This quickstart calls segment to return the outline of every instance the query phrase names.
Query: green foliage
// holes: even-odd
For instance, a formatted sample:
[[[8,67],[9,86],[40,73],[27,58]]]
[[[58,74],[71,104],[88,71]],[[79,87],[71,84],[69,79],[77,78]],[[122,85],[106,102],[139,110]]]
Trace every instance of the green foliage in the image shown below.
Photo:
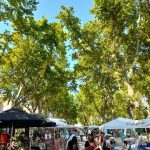
[[[10,21],[12,26],[13,32],[6,31],[0,35],[0,81],[1,93],[4,93],[6,97],[16,105],[28,107],[32,105],[31,111],[39,110],[39,112],[47,115],[48,112],[53,112],[55,116],[66,118],[70,123],[75,122],[77,117],[84,124],[100,124],[116,117],[128,117],[136,119],[144,118],[148,116],[148,108],[143,101],[146,100],[150,104],[150,31],[150,4],[146,1],[132,0],[128,1],[124,0],[94,0],[94,5],[90,12],[95,16],[95,19],[86,23],[82,27],[79,18],[75,16],[73,8],[67,8],[63,6],[61,11],[57,17],[60,22],[55,22],[49,23],[45,16],[40,20],[35,20],[32,15],[37,3],[36,1],[31,1],[25,2],[23,0],[16,3],[14,1],[0,2],[2,8],[0,11],[1,16],[0,21],[6,22]],[[72,58],[77,61],[73,71],[68,70],[68,62],[66,56],[67,49],[72,49],[73,53]],[[77,86],[79,90],[74,99],[69,93],[69,90]]]
[[[149,84],[149,57],[150,53],[149,36],[149,23],[150,17],[148,8],[148,4],[144,1],[133,0],[128,2],[124,0],[114,0],[110,1],[106,0],[95,0],[91,13],[95,15],[95,20],[85,23],[83,27],[80,26],[80,21],[74,16],[72,8],[63,8],[59,15],[59,18],[64,26],[74,49],[76,50],[72,57],[78,61],[77,65],[75,67],[75,75],[81,81],[80,90],[77,96],[77,101],[79,102],[80,116],[82,121],[87,124],[94,123],[86,121],[94,115],[95,119],[101,117],[103,122],[118,117],[142,118],[147,116],[147,111],[143,115],[143,110],[147,107],[144,105],[135,106],[136,103],[140,105],[145,97],[149,103]],[[87,111],[86,113],[82,112],[83,109]]]
[[[26,16],[33,15],[33,11],[36,10],[36,5],[39,3],[35,0],[22,0],[18,1],[12,0],[6,0],[4,1],[0,1],[0,7],[1,5],[0,12],[0,21],[6,21],[7,23],[8,19],[10,21],[14,20],[12,21],[19,21],[20,18],[21,20],[23,16]]]
[[[0,53],[0,88],[1,92],[4,96],[4,99],[12,102],[14,106],[25,107],[30,111],[33,112],[37,111],[46,115],[51,112],[54,116],[62,117],[71,122],[75,121],[77,114],[76,110],[76,106],[73,101],[73,98],[69,95],[68,90],[69,92],[68,82],[70,81],[72,73],[68,68],[68,62],[66,56],[66,51],[67,49],[65,43],[67,39],[66,35],[63,30],[61,23],[57,23],[55,22],[49,23],[47,19],[44,17],[40,20],[36,20],[31,16],[33,11],[36,7],[36,2],[33,1],[28,3],[28,2],[24,4],[24,1],[19,1],[18,3],[14,3],[11,1],[7,3],[3,2],[4,11],[0,12],[4,15],[8,15],[10,11],[14,12],[11,16],[3,17],[2,20],[7,21],[7,20],[11,21],[12,32],[7,31],[1,34],[0,44],[1,48]]]

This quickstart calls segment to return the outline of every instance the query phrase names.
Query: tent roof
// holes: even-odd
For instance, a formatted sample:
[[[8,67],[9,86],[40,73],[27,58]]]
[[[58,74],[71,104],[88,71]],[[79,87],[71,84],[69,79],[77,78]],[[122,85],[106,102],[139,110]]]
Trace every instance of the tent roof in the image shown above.
[[[56,124],[56,126],[63,127],[67,127],[68,125],[64,122],[59,119],[55,118],[47,118],[48,123],[50,121],[57,123]]]
[[[4,111],[0,113],[0,121],[10,121],[25,120],[33,120],[31,121],[36,120],[34,121],[39,120],[40,120],[43,118],[38,116],[39,115],[30,114],[20,109],[16,108],[11,108],[11,109]]]
[[[150,119],[134,120],[126,118],[119,118],[115,119],[104,124],[99,127],[102,129],[125,129],[140,128],[149,128],[150,126]]]
[[[83,128],[82,124],[79,123],[77,124],[72,125],[77,128]]]
[[[30,114],[20,109],[16,108],[11,108],[11,109],[4,111],[0,113],[0,127],[11,127],[13,125],[15,127],[36,127],[45,126],[47,124],[46,120],[42,117],[36,114]],[[53,126],[56,124],[53,122],[51,122],[51,126]],[[50,123],[49,124],[50,126]]]
[[[91,129],[96,129],[100,127],[97,125],[92,125],[88,127]]]
[[[129,127],[132,122],[133,124],[134,120],[126,118],[123,118],[119,117],[119,118],[112,120],[100,126],[101,129],[125,129]]]

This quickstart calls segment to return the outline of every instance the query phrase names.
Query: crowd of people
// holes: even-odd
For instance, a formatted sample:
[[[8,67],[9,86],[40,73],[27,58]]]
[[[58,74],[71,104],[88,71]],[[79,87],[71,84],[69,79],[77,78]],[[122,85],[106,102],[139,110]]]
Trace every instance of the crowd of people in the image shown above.
[[[57,144],[61,145],[61,140],[60,141],[55,143],[55,139],[57,139],[57,137],[54,139],[54,143],[53,144],[51,143],[53,146],[52,150],[114,150],[116,145],[118,145],[118,143],[114,139],[119,137],[121,143],[120,148],[120,149],[124,150],[126,146],[126,150],[131,148],[127,148],[127,146],[128,142],[127,142],[126,138],[130,138],[131,134],[131,130],[121,130],[123,129],[115,130],[111,130],[109,134],[104,135],[106,134],[103,132],[99,132],[99,130],[77,129],[79,130],[75,129],[69,130],[71,129],[67,130],[67,134],[63,134],[65,133],[64,131],[60,131],[60,136],[58,136],[59,139],[64,139],[64,141],[63,146],[58,146],[59,145]],[[81,148],[81,144],[82,142],[82,146]],[[57,130],[56,134],[58,132]],[[137,146],[139,144],[138,142]],[[56,146],[54,145],[58,145]],[[48,148],[47,150],[49,150]],[[63,135],[65,136],[62,136]]]
[[[11,149],[9,146],[9,149],[14,150],[18,150],[16,149],[23,150],[29,149],[29,145],[31,148],[31,150],[81,150],[85,149],[86,150],[112,150],[112,143],[110,143],[110,141],[109,137],[104,135],[104,131],[103,133],[102,131],[100,135],[98,130],[88,130],[88,128],[84,129],[85,128],[77,129],[76,128],[70,129],[50,128],[44,128],[44,130],[42,129],[35,129],[32,131],[32,135],[28,135],[24,132],[20,132],[20,134],[15,133],[13,140],[12,138]],[[81,148],[81,142],[82,144],[82,149]],[[79,144],[80,142],[80,146]]]
[[[15,138],[12,139],[12,143],[9,147],[9,150],[11,145],[11,150],[24,150],[29,149],[29,145],[31,148],[31,150],[114,150],[115,144],[116,146],[116,142],[114,139],[117,137],[119,137],[123,144],[127,144],[125,138],[126,137],[130,137],[131,132],[127,131],[126,136],[124,130],[116,130],[118,129],[112,130],[108,130],[106,136],[104,132],[98,130],[100,129],[95,129],[91,130],[87,128],[74,128],[70,129],[64,128],[43,128],[41,129],[37,128],[33,130],[32,129],[32,134],[28,135],[24,132],[20,132],[19,134],[15,133],[14,136]],[[5,137],[5,146],[8,146],[6,142],[10,143],[9,137],[11,136],[7,136],[9,138],[6,138]],[[5,135],[5,136],[6,137],[6,135],[7,134],[2,134]],[[113,136],[108,136],[108,135],[112,135]],[[23,149],[18,149],[21,148]]]
[[[87,138],[84,145],[84,149],[87,150],[113,150],[115,143],[115,141],[114,140],[110,140],[109,136],[105,135],[104,132],[102,132],[99,134],[95,136],[95,134],[94,133],[96,132],[90,132],[92,133],[88,134]],[[70,137],[73,137],[71,138],[73,139],[69,138],[67,142],[68,143],[66,149],[67,150],[78,150],[80,149],[79,145],[77,141],[76,135],[73,133],[71,133]],[[81,139],[82,142],[83,138],[82,140],[83,136]]]

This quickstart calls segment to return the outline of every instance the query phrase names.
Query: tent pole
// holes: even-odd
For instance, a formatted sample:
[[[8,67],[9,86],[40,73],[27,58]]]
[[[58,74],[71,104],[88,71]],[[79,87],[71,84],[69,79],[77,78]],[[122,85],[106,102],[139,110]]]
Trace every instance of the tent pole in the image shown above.
[[[31,150],[31,141],[30,130],[30,126],[29,128],[29,150]]]
[[[147,130],[147,128],[145,128],[147,139],[149,142],[149,136]]]
[[[56,130],[55,132],[55,126],[54,129],[54,140],[55,138],[55,134]]]
[[[12,124],[11,130],[10,141],[10,145],[9,149],[11,150],[12,143],[13,131],[13,121]]]

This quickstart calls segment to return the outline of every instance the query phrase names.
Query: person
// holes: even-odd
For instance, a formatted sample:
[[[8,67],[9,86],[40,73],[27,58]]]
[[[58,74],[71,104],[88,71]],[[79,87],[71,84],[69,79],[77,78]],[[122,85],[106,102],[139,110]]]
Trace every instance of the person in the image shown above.
[[[61,148],[61,143],[60,134],[57,133],[55,136],[54,143],[54,150],[60,150]]]
[[[17,145],[16,140],[13,140],[9,148],[11,150],[16,150],[17,149]]]
[[[41,134],[39,134],[38,130],[35,130],[33,133],[32,140],[34,141],[38,138],[42,139],[41,138]]]
[[[126,129],[126,137],[130,138],[131,136],[131,130],[130,129]]]
[[[113,138],[112,137],[110,141],[111,145],[111,150],[114,150],[116,143],[115,139]]]
[[[73,129],[69,132],[69,136],[67,142],[71,141],[74,136],[76,136],[76,134],[75,129]]]
[[[143,149],[142,145],[144,144],[144,140],[142,136],[141,136],[139,132],[138,134],[135,145],[136,145],[137,149],[139,150]]]
[[[68,131],[69,135],[66,143],[66,148],[64,149],[67,149],[69,141],[71,141],[73,137],[76,137],[75,129],[70,130],[72,131]]]
[[[118,137],[118,129],[114,129],[114,137]]]
[[[72,140],[69,141],[68,144],[67,150],[79,150],[79,145],[77,141],[77,137],[75,135],[72,139]]]
[[[119,137],[120,137],[122,142],[124,141],[125,136],[123,130],[120,129],[118,133]]]
[[[105,133],[103,132],[101,132],[99,138],[98,139],[98,143],[100,150],[102,150],[102,146],[104,141]]]
[[[70,135],[68,130],[66,130],[65,133],[64,145],[64,149],[66,149],[67,145],[67,142]]]
[[[10,136],[7,132],[6,134],[3,130],[1,131],[0,132],[0,141],[1,143],[0,148],[5,147],[7,147],[8,143],[9,145],[10,137]]]
[[[84,146],[85,148],[89,146],[90,146],[89,141],[86,141]]]
[[[94,136],[93,135],[89,135],[88,138],[88,142],[86,148],[85,146],[85,150],[99,150],[99,148],[98,148],[94,139]]]
[[[81,143],[83,140],[84,133],[82,129],[81,129],[79,133],[80,135]]]
[[[120,129],[118,133],[118,135],[121,139],[122,143],[122,149],[124,149],[124,142],[125,136],[123,130]]]
[[[92,135],[90,133],[87,137],[87,140],[84,145],[85,148],[89,146],[90,146],[88,139],[90,138],[88,137]]]
[[[61,149],[64,150],[65,146],[65,139],[66,133],[63,132],[66,132],[63,128],[60,133],[60,139],[61,145]]]
[[[48,140],[52,138],[52,136],[50,132],[49,131],[48,129],[45,134],[45,140]]]
[[[91,134],[91,130],[89,128],[88,133],[89,136]]]
[[[46,150],[50,149],[51,150],[52,148],[52,143],[51,145],[52,137],[52,136],[50,132],[48,131],[50,130],[46,130],[46,133],[44,134],[45,142]]]
[[[85,129],[85,134],[87,140],[88,137],[88,129]]]
[[[106,134],[105,139],[103,143],[102,150],[111,150],[111,144],[109,138],[108,134],[107,136]]]
[[[18,140],[20,144],[19,143],[19,147],[26,149],[30,148],[29,147],[29,139],[26,134],[25,132],[21,132],[19,136],[18,135]]]

